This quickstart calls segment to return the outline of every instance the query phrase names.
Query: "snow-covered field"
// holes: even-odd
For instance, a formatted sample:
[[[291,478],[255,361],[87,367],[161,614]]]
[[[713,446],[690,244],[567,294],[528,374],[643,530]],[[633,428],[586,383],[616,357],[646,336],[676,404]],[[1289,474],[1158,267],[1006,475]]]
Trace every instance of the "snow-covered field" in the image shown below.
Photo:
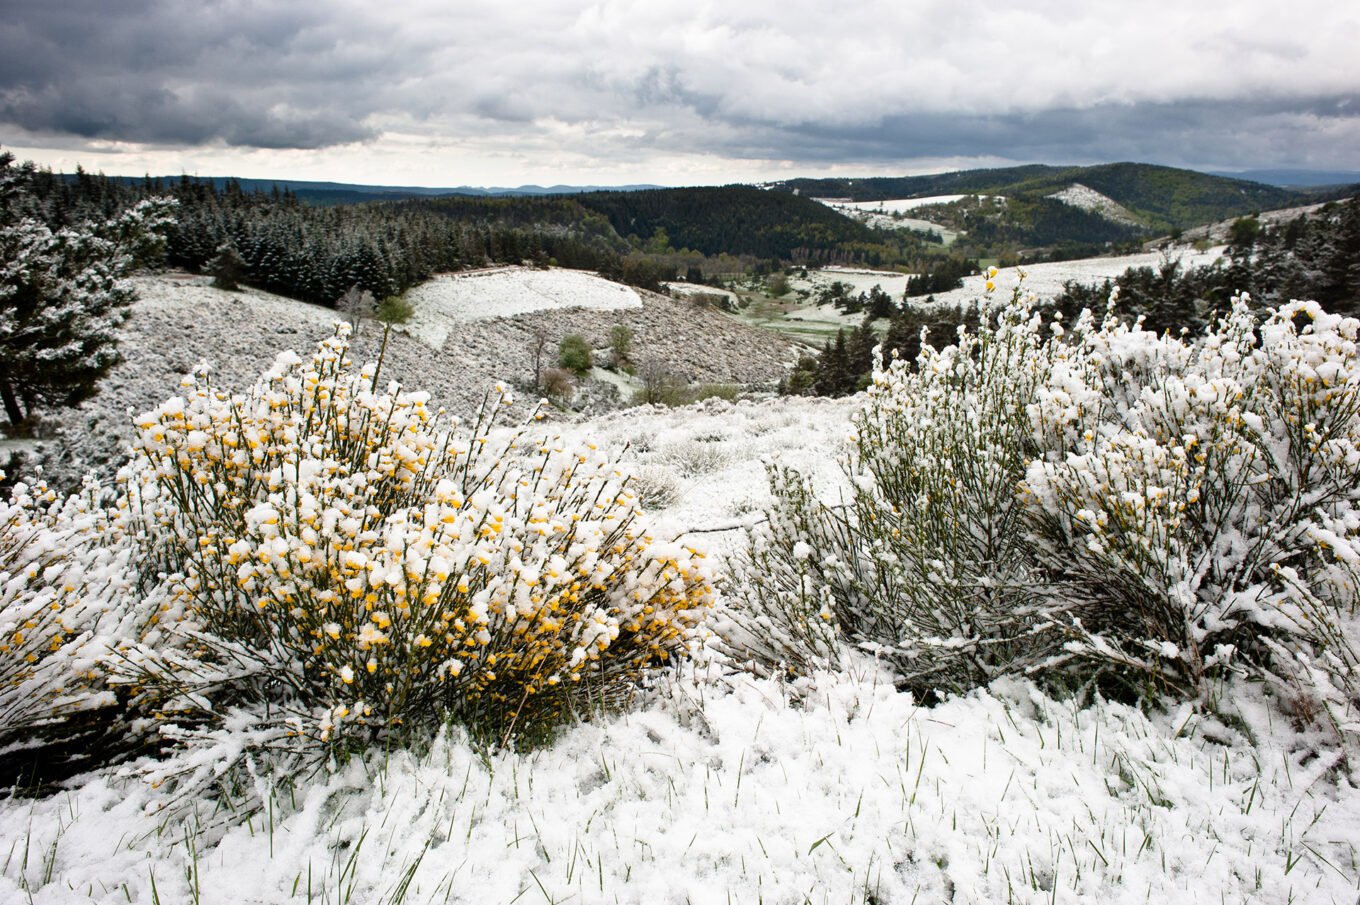
[[[1080,183],[1075,183],[1065,189],[1048,196],[1071,206],[1097,213],[1114,222],[1135,226],[1139,225],[1139,221],[1125,208],[1117,202],[1105,195]]]
[[[442,348],[448,336],[467,322],[534,312],[578,308],[613,310],[642,307],[642,302],[635,290],[587,272],[556,268],[544,271],[519,266],[460,274],[442,275],[411,290],[406,297],[415,311],[406,329],[434,349]]]
[[[1179,260],[1184,268],[1209,264],[1222,256],[1225,247],[1219,245],[1201,253],[1190,246],[1178,246],[1167,252],[1149,252],[1130,255],[1094,258],[1002,268],[994,279],[995,294],[1007,295],[1024,271],[1024,287],[1042,298],[1050,298],[1061,292],[1066,281],[1094,284],[1116,277],[1131,267],[1158,267],[1165,259]],[[790,286],[815,294],[837,281],[850,285],[850,295],[868,291],[877,284],[897,300],[903,298],[908,275],[883,271],[834,267],[810,271],[807,279],[791,279]],[[785,314],[783,319],[829,326],[853,327],[862,321],[863,314],[848,315],[831,306],[817,306],[809,302]],[[936,304],[954,306],[975,302],[986,295],[986,276],[980,274],[964,278],[962,288],[935,295]]]
[[[1183,708],[1149,712],[1097,699],[1086,708],[1052,699],[1017,679],[928,707],[901,691],[867,658],[845,674],[817,674],[791,685],[746,674],[717,656],[649,690],[625,713],[570,728],[542,751],[480,753],[455,734],[420,755],[378,751],[289,788],[260,779],[233,799],[181,801],[131,772],[88,775],[47,797],[0,799],[0,903],[469,903],[937,903],[1356,902],[1360,883],[1360,795],[1334,756],[1323,753],[1250,683],[1234,680],[1216,688],[1224,723]],[[716,400],[685,409],[640,408],[551,428],[572,443],[593,439],[634,475],[654,534],[706,545],[722,567],[770,499],[762,466],[768,459],[801,469],[829,503],[846,484],[836,465],[859,399],[793,399],[734,404]],[[1029,286],[1041,292],[1068,279],[1097,280],[1161,257],[1145,255],[1029,267]],[[185,280],[187,297],[151,295],[143,305],[224,304],[195,281]],[[252,297],[239,301],[240,312],[275,305]],[[316,327],[296,306],[277,312]],[[240,808],[254,794],[264,806],[247,816]],[[887,275],[859,272],[866,290]],[[844,283],[850,271],[819,272]]]
[[[940,234],[945,246],[952,245],[959,234],[942,225],[924,219],[900,217],[901,214],[930,203],[948,203],[966,197],[962,195],[880,202],[844,202],[831,199],[815,199],[846,215],[858,220],[875,229],[903,229],[918,232],[934,232]]]
[[[547,751],[479,756],[461,739],[442,740],[425,756],[380,753],[294,791],[266,791],[267,808],[244,821],[208,803],[176,811],[163,794],[142,784],[101,776],[44,800],[0,803],[6,861],[0,873],[0,900],[18,903],[413,903],[799,903],[1080,903],[1354,902],[1360,799],[1321,777],[1328,765],[1276,746],[1256,707],[1241,708],[1267,742],[1255,749],[1180,714],[1154,719],[1121,704],[1074,710],[1021,683],[1008,683],[933,707],[923,707],[867,666],[863,675],[819,675],[796,696],[777,683],[742,676],[690,677],[653,692],[643,709],[567,732]]]
[[[831,206],[840,207],[863,211],[890,213],[908,212],[926,206],[954,203],[972,196],[967,194],[952,194],[917,198],[874,201],[850,202],[831,199],[814,199]],[[991,198],[991,195],[976,195],[981,199]]]
[[[816,270],[810,270],[807,279],[796,278],[790,280],[790,287],[808,291],[814,295],[835,282],[839,282],[848,285],[852,296],[862,292],[867,293],[876,285],[895,298],[900,298],[905,291],[908,275],[903,273],[857,268],[831,266]]]
[[[1069,281],[1085,284],[1096,284],[1118,276],[1131,267],[1158,267],[1166,260],[1178,260],[1184,269],[1210,264],[1222,256],[1225,248],[1219,245],[1200,253],[1191,246],[1178,246],[1167,252],[1148,252],[1130,255],[1093,258],[1002,268],[994,280],[998,292],[1009,292],[1024,271],[1024,287],[1042,298],[1050,298],[1061,292],[1064,284]],[[985,294],[986,277],[982,274],[964,278],[962,288],[935,295],[938,304],[955,305],[971,302]]]

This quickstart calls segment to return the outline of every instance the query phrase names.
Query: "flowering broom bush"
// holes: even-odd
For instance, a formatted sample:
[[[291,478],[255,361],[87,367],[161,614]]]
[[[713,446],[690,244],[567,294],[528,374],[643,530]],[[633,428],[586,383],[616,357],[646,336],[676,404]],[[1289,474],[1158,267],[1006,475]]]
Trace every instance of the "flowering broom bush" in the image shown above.
[[[1118,666],[1145,682],[1190,696],[1206,696],[1213,669],[1243,656],[1340,731],[1360,697],[1355,653],[1360,527],[1360,322],[1326,313],[1316,303],[1292,302],[1256,319],[1244,296],[1201,342],[1191,344],[1109,320],[1100,330],[1084,331],[1064,366],[1041,392],[1031,410],[1037,434],[1051,438],[1048,454],[1030,464],[1022,490],[1033,518],[1037,549],[1059,580],[1081,584],[1100,605],[1087,608],[1084,619],[1069,622],[1068,654]]]
[[[1327,314],[1314,303],[1290,303],[1257,320],[1244,299],[1199,342],[1153,334],[1109,315],[1098,325],[1088,312],[1068,329],[1056,318],[1047,325],[1018,290],[1010,305],[961,335],[959,346],[880,368],[856,418],[853,448],[844,463],[852,492],[843,506],[819,502],[798,475],[775,469],[770,522],[753,533],[746,570],[751,588],[728,643],[754,659],[798,666],[834,659],[848,645],[873,651],[917,691],[964,690],[1002,674],[1024,672],[1067,682],[1116,682],[1135,692],[1170,692],[1208,702],[1213,676],[1237,662],[1269,678],[1342,736],[1350,733],[1358,700],[1355,618],[1360,602],[1360,322]]]
[[[553,439],[532,439],[527,427],[507,439],[494,439],[490,406],[467,434],[429,410],[425,394],[377,389],[374,365],[355,372],[347,355],[347,328],[341,325],[308,362],[286,352],[250,393],[233,397],[217,391],[203,372],[188,382],[187,393],[138,419],[137,457],[125,475],[129,510],[143,527],[150,571],[164,576],[160,611],[139,646],[126,653],[124,673],[172,736],[204,739],[246,725],[255,745],[299,745],[313,751],[383,740],[406,742],[427,737],[451,720],[492,742],[535,736],[598,703],[618,700],[653,668],[680,654],[712,598],[709,572],[700,552],[654,539],[637,525],[639,510],[626,480],[596,448],[570,449]]]
[[[1051,628],[1057,603],[1045,598],[1025,530],[1025,506],[1014,491],[1034,450],[1028,408],[1061,348],[1046,341],[1042,320],[1018,293],[1011,306],[984,320],[976,332],[960,329],[958,344],[937,351],[924,343],[917,365],[897,360],[878,370],[855,419],[850,453],[843,463],[853,493],[843,506],[823,505],[794,473],[775,468],[771,485],[776,502],[767,524],[752,533],[747,573],[749,589],[733,640],[740,651],[761,660],[783,659],[800,668],[838,656],[835,640],[866,648],[893,665],[905,685],[921,692],[968,689],[1038,661],[1061,640]]]
[[[15,484],[8,502],[0,504],[0,763],[6,782],[38,776],[45,779],[101,757],[101,749],[118,743],[116,700],[106,683],[104,660],[119,638],[133,636],[137,622],[130,578],[134,547],[123,542],[114,513],[102,504],[101,488],[91,481],[78,493],[64,500],[40,481]]]

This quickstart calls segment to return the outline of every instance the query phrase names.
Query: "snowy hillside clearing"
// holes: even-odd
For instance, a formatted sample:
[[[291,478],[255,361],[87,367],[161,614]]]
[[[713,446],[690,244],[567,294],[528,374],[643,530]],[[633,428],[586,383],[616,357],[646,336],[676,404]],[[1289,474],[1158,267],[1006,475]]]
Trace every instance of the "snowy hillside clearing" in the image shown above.
[[[1238,218],[1233,218],[1183,231],[1182,240],[1186,242],[1204,241],[1223,243],[1228,240],[1232,226]],[[1264,226],[1278,226],[1303,216],[1312,214],[1324,207],[1327,203],[1321,203],[1261,212],[1256,219]]]
[[[863,314],[847,314],[831,306],[816,306],[812,301],[820,291],[835,282],[849,284],[851,295],[869,292],[875,284],[900,301],[905,294],[907,275],[893,272],[836,267],[808,271],[808,278],[790,278],[790,287],[809,293],[809,298],[799,303],[786,303],[773,308],[753,308],[741,314],[744,321],[794,337],[816,347],[841,328],[851,329],[863,321]],[[1222,256],[1225,247],[1219,246],[1200,252],[1187,244],[1167,250],[1057,262],[1038,263],[1001,269],[993,280],[998,292],[1006,297],[1023,270],[1025,287],[1042,299],[1057,296],[1069,280],[1088,285],[1115,278],[1131,267],[1158,267],[1166,260],[1178,260],[1186,268],[1210,264]],[[954,306],[970,304],[987,295],[985,274],[964,277],[962,288],[935,295],[935,304]],[[925,297],[911,299],[913,305],[925,305]]]
[[[963,194],[952,194],[906,199],[855,202],[832,199],[814,199],[831,206],[871,212],[894,213],[904,213],[922,207],[955,203],[966,198],[973,197],[984,199],[994,197],[989,195]]]
[[[903,213],[924,205],[913,202],[948,203],[927,199],[912,199],[908,201],[880,202],[844,202],[831,199],[816,199],[845,215],[864,223],[872,228],[889,230],[898,229],[927,233],[932,232],[939,234],[946,248],[955,242],[959,233],[939,224],[924,219],[903,217]],[[955,201],[968,196],[938,196]],[[904,205],[911,206],[890,208],[883,205]]]
[[[677,281],[662,284],[664,290],[675,298],[686,299],[692,299],[699,296],[715,296],[725,299],[734,306],[738,302],[738,296],[732,291],[701,284]]]
[[[640,308],[643,303],[635,290],[588,272],[556,268],[544,270],[521,267],[507,267],[462,274],[443,274],[411,290],[405,295],[415,311],[404,329],[434,349],[442,349],[449,335],[468,322],[535,312],[577,308],[611,310]]]
[[[1139,219],[1117,202],[1097,191],[1079,183],[1075,183],[1067,188],[1047,196],[1070,206],[1096,213],[1113,222],[1131,226],[1141,226]]]
[[[1180,245],[1167,250],[1129,255],[1091,258],[1059,262],[1049,262],[1002,268],[994,279],[997,290],[1008,296],[1023,270],[1025,288],[1042,299],[1057,296],[1068,281],[1091,285],[1115,278],[1129,268],[1140,267],[1158,268],[1166,260],[1179,260],[1183,269],[1212,264],[1222,256],[1225,248],[1220,245],[1201,252],[1189,245]],[[985,294],[986,275],[980,274],[964,278],[962,288],[935,295],[936,304],[955,306],[972,303]]]

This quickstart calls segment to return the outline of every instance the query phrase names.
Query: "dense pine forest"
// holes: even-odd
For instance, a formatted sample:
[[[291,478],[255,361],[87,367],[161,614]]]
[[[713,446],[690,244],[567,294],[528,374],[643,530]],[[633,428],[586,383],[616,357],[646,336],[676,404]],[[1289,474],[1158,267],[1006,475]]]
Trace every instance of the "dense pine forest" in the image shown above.
[[[491,265],[528,262],[594,270],[612,279],[650,289],[669,279],[707,280],[775,269],[785,263],[854,263],[882,266],[918,264],[930,251],[912,234],[877,233],[808,199],[742,186],[510,198],[447,196],[345,205],[310,206],[288,189],[245,191],[236,180],[220,184],[195,178],[126,180],[79,171],[70,177],[27,165],[17,168],[33,209],[27,213],[55,228],[95,217],[107,217],[147,197],[168,196],[178,202],[177,223],[166,240],[166,263],[196,272],[208,272],[228,261],[235,281],[316,304],[331,305],[352,286],[381,298],[397,294],[437,273]]]
[[[1195,335],[1204,331],[1215,318],[1227,310],[1234,295],[1247,292],[1257,307],[1275,306],[1297,299],[1315,300],[1332,313],[1354,316],[1360,313],[1360,199],[1359,195],[1345,202],[1328,204],[1315,213],[1275,226],[1265,226],[1252,216],[1235,222],[1227,255],[1213,265],[1184,270],[1174,261],[1158,267],[1132,268],[1111,282],[1090,286],[1071,283],[1053,303],[1070,316],[1088,307],[1101,312],[1114,287],[1119,289],[1118,310],[1128,317],[1144,316],[1147,328],[1156,332],[1188,330]]]

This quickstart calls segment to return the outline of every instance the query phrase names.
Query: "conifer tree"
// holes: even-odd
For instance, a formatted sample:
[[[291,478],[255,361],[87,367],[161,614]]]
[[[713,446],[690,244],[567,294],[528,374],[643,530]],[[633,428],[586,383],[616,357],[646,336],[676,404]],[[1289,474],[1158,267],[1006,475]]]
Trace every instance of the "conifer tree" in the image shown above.
[[[10,423],[19,424],[40,404],[71,404],[94,394],[97,380],[117,361],[116,331],[134,294],[120,279],[134,268],[157,257],[163,248],[163,234],[170,224],[173,202],[163,198],[141,201],[115,218],[55,229],[24,213],[31,208],[21,171],[12,168],[13,155],[0,152],[0,397]]]

